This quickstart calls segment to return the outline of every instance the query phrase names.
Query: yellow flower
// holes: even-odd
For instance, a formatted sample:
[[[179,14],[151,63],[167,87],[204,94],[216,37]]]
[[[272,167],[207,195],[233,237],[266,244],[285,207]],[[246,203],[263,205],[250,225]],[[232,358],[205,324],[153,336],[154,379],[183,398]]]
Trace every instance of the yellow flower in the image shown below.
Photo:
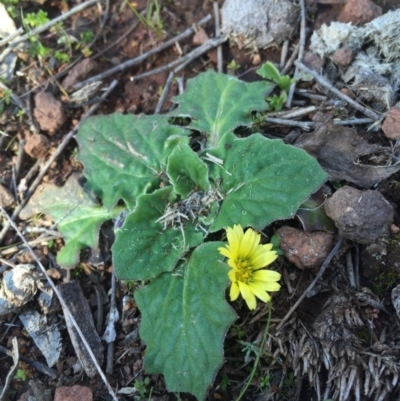
[[[269,302],[272,298],[266,291],[279,291],[281,286],[278,282],[282,276],[279,273],[271,270],[259,270],[272,263],[278,256],[276,252],[271,250],[274,245],[270,244],[260,245],[260,235],[250,228],[244,233],[243,228],[239,225],[234,225],[234,228],[228,227],[227,231],[228,245],[217,249],[223,255],[228,258],[228,264],[231,269],[228,274],[231,281],[230,298],[233,302],[241,294],[251,311],[256,308],[256,297],[265,302]]]

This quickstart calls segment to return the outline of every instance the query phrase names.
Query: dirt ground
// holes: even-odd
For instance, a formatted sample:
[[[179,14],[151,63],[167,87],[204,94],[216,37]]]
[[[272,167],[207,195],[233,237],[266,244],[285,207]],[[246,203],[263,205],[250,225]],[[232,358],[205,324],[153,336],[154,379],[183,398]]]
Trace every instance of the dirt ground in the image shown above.
[[[270,337],[256,374],[243,399],[248,400],[317,400],[316,376],[324,389],[329,376],[329,370],[311,362],[308,369],[302,360],[318,358],[303,345],[308,341],[307,327],[312,327],[323,344],[328,327],[351,326],[347,332],[336,330],[337,363],[343,359],[342,374],[350,374],[352,365],[357,361],[373,372],[388,368],[385,374],[395,384],[395,374],[400,366],[400,331],[392,299],[392,291],[400,282],[400,171],[371,187],[381,194],[393,208],[393,216],[388,233],[366,245],[346,238],[316,288],[314,296],[303,300],[294,314],[283,327],[276,331],[280,322],[318,273],[319,267],[300,269],[285,257],[279,257],[275,267],[283,275],[282,290],[274,296]],[[70,61],[51,63],[50,57],[39,63],[37,56],[21,51],[9,88],[24,101],[34,118],[30,121],[29,115],[17,115],[18,107],[12,102],[7,102],[0,116],[0,183],[11,192],[11,202],[3,204],[10,215],[22,200],[15,189],[24,179],[28,188],[36,176],[35,163],[44,164],[94,103],[83,101],[77,104],[71,104],[59,88],[65,77],[62,72],[83,53],[81,49],[71,51]],[[100,73],[151,50],[195,24],[208,14],[213,14],[213,3],[206,0],[161,1],[162,28],[158,31],[140,23],[125,1],[111,0],[109,6],[107,22],[89,51],[94,63],[76,78],[75,83]],[[132,294],[136,284],[117,281],[117,306],[120,312],[114,349],[114,367],[106,376],[112,387],[117,390],[135,385],[140,391],[131,396],[119,395],[120,399],[151,400],[196,400],[192,395],[168,393],[162,375],[147,375],[143,368],[145,346],[137,336],[140,316]],[[83,385],[75,399],[90,399],[84,389],[89,387],[95,400],[112,400],[98,374],[91,379],[80,369],[75,351],[68,334],[60,305],[54,300],[47,314],[48,325],[56,324],[62,332],[62,354],[54,368],[55,376],[47,375],[26,362],[20,361],[17,374],[9,385],[8,400],[27,400],[28,391],[35,400],[53,399],[56,387]],[[119,81],[116,86],[94,114],[127,113],[154,113],[170,69],[141,79],[130,78],[170,63],[197,46],[190,36],[174,46],[152,56],[140,64],[115,73],[103,79],[103,87],[107,87],[115,78]],[[227,334],[225,346],[225,362],[208,394],[207,400],[235,400],[253,367],[258,345],[266,323],[268,308],[262,305],[251,314],[242,303],[234,305],[240,317]],[[35,251],[57,285],[72,278],[79,281],[96,323],[103,334],[109,305],[108,296],[111,286],[110,244],[107,240],[111,227],[104,226],[101,235],[102,256],[95,260],[90,252],[82,252],[80,265],[69,274],[55,265],[55,254],[64,242],[59,238],[35,245]],[[282,46],[257,51],[239,48],[226,42],[222,45],[224,72],[235,61],[237,68],[229,71],[247,82],[259,79],[254,70],[267,61],[280,63]],[[11,351],[13,337],[17,337],[20,356],[46,364],[45,359],[19,320],[19,311],[15,311],[0,318],[0,345]],[[77,144],[73,138],[48,169],[42,181],[62,186],[74,172],[82,171],[82,165],[76,160]],[[311,34],[324,23],[335,21],[347,1],[308,1],[306,22],[307,52]],[[12,230],[8,230],[0,242],[0,269],[3,274],[9,267],[6,263],[32,263],[32,256],[22,247],[9,251],[19,240]],[[36,95],[45,90],[61,103],[62,111],[51,119],[47,131],[38,125]],[[66,19],[64,26],[69,32],[88,26],[94,33],[100,30],[99,8],[92,6]],[[24,14],[45,10],[51,19],[80,3],[79,1],[21,1]],[[204,70],[217,68],[217,49],[213,48],[190,63],[180,74],[184,83]],[[392,142],[381,131],[369,132],[365,124],[355,126],[356,134],[371,145],[390,148]],[[40,235],[26,231],[32,226],[49,229],[51,223],[44,215],[32,220],[15,219],[30,241]],[[286,138],[293,132],[292,127],[278,124],[265,124],[262,134],[272,138]],[[265,233],[269,237],[286,225],[304,232],[304,226],[298,216],[290,220],[277,222],[266,228]],[[399,399],[396,383],[386,394],[382,389],[359,399],[374,400],[377,393],[380,401]],[[346,185],[362,190],[366,189],[352,182],[341,179],[328,182],[325,189],[329,195]],[[1,355],[0,378],[3,385],[13,363],[11,356]],[[178,81],[174,81],[161,111],[165,112],[173,107],[172,97],[179,93]],[[375,0],[383,12],[400,8],[399,0]],[[355,289],[349,284],[348,271],[349,262],[359,273],[359,286]],[[46,32],[40,37],[44,44],[53,51],[58,46],[53,33]],[[346,359],[345,343],[353,340],[360,359]],[[313,104],[310,99],[295,95],[293,107],[303,107]],[[215,37],[215,25],[212,17],[203,28],[209,38]],[[303,83],[299,85],[323,96],[327,93],[313,83]],[[289,57],[299,40],[299,27],[289,42]],[[140,12],[146,10],[147,0],[129,2]],[[334,401],[356,400],[356,392],[350,391],[348,396],[338,395]],[[335,228],[331,235],[329,252],[340,238]],[[33,382],[42,385],[41,394],[32,396]],[[31,137],[32,126],[42,137],[38,143]],[[38,309],[37,300],[33,299],[23,309]],[[302,352],[296,362],[290,343]],[[350,325],[355,315],[363,322],[358,325]],[[22,25],[18,13],[15,17],[17,27]],[[379,364],[372,356],[373,352],[379,353]],[[342,322],[335,314],[338,309],[342,315]],[[104,318],[97,324],[101,310]],[[336,111],[331,109],[328,114],[335,115]],[[101,93],[90,97],[96,100]]]

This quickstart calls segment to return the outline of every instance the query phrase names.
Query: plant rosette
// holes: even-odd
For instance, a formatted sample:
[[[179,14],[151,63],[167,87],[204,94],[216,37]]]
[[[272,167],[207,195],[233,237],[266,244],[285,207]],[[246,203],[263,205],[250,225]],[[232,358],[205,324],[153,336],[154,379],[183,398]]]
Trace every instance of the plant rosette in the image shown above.
[[[103,206],[93,205],[101,214],[101,219],[121,217],[115,220],[116,238],[112,248],[114,269],[118,279],[142,281],[142,286],[135,293],[135,299],[142,314],[140,334],[146,345],[145,368],[148,373],[163,373],[169,391],[193,393],[198,400],[204,400],[218,370],[223,363],[223,344],[226,332],[238,316],[225,299],[225,290],[231,282],[230,297],[234,301],[241,293],[250,309],[256,308],[256,297],[264,301],[270,301],[269,291],[279,290],[279,273],[262,269],[278,257],[269,245],[260,245],[260,235],[254,230],[262,230],[273,221],[292,217],[300,205],[323,184],[327,176],[315,159],[302,150],[285,144],[280,140],[271,140],[257,133],[241,139],[233,133],[237,127],[253,128],[253,115],[268,110],[266,98],[274,87],[266,81],[245,83],[234,77],[208,71],[188,81],[186,92],[175,99],[179,106],[167,115],[144,116],[115,114],[90,118],[83,123],[77,135],[80,150],[78,158],[84,166],[87,188],[101,199]],[[73,222],[69,222],[67,243],[62,251],[64,256],[71,245],[74,253],[94,242],[74,241]],[[209,234],[221,232],[221,237],[227,228],[228,244],[209,240]],[[200,150],[196,151],[190,146],[189,138],[195,133],[202,136]],[[79,222],[88,220],[77,219],[76,235],[82,232]],[[189,121],[185,127],[172,124],[178,121]],[[241,227],[253,227],[245,232]]]

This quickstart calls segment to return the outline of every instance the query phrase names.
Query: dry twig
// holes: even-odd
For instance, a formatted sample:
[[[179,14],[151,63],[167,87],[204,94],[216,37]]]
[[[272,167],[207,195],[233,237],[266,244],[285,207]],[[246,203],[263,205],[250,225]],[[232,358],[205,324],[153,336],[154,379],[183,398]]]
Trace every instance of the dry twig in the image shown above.
[[[138,57],[131,59],[112,68],[102,73],[87,79],[74,85],[74,89],[79,89],[92,82],[98,81],[108,77],[116,73],[121,72],[128,68],[142,63],[145,59],[173,45],[178,41],[183,39],[189,36],[195,31],[193,27],[186,30],[182,33],[162,44],[156,48],[149,51],[150,52],[145,53]],[[200,21],[196,24],[200,26],[208,22],[211,19],[211,15],[208,15]]]

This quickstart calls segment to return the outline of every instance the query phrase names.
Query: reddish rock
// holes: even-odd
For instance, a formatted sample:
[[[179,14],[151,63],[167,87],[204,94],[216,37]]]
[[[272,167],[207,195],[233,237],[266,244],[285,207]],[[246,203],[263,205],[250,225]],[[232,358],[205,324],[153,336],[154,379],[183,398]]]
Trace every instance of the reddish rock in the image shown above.
[[[382,126],[382,130],[387,138],[393,140],[397,140],[400,136],[400,107],[392,107],[387,114],[387,115]]]
[[[303,59],[303,63],[310,68],[311,68],[318,72],[321,71],[325,64],[325,59],[320,57],[320,56],[312,52],[306,52]]]
[[[75,385],[71,387],[58,387],[55,392],[54,401],[92,401],[93,397],[92,390],[86,386]]]
[[[345,238],[364,244],[370,244],[376,241],[380,236],[388,234],[391,225],[393,221],[393,208],[385,198],[379,192],[371,190],[361,191],[353,187],[345,186],[334,193],[325,203],[325,209],[326,213],[334,222],[339,231],[339,235]]]
[[[0,184],[0,206],[6,209],[10,208],[14,203],[15,202],[14,198],[9,190],[4,185]]]
[[[62,83],[62,87],[66,90],[69,91],[78,81],[83,80],[92,72],[97,68],[97,63],[93,60],[88,58],[83,60],[70,70],[68,74]]]
[[[66,117],[64,111],[62,103],[54,98],[52,94],[48,92],[39,92],[35,97],[35,108],[33,113],[35,118],[39,124],[41,129],[49,132],[49,134],[54,134],[61,126],[64,122]]]
[[[382,15],[382,8],[374,3],[370,0],[347,0],[346,4],[341,11],[338,16],[337,21],[346,23],[350,22],[354,25],[361,26],[365,24]]]
[[[353,49],[344,47],[339,49],[334,53],[332,57],[332,61],[336,64],[343,67],[346,67],[350,65],[354,59],[355,55],[355,51]]]
[[[333,235],[327,232],[321,231],[310,232],[308,233],[298,229],[286,226],[285,226],[276,231],[281,240],[281,249],[285,257],[292,263],[301,269],[310,268],[317,271],[328,255],[333,245]]]
[[[50,142],[47,137],[41,134],[33,134],[35,135],[30,135],[26,137],[26,143],[24,148],[26,153],[33,158],[37,159],[43,157],[47,152],[49,148]]]
[[[193,39],[192,41],[194,45],[201,45],[208,41],[209,39],[208,35],[207,34],[203,28],[199,28],[195,35],[194,34]]]

